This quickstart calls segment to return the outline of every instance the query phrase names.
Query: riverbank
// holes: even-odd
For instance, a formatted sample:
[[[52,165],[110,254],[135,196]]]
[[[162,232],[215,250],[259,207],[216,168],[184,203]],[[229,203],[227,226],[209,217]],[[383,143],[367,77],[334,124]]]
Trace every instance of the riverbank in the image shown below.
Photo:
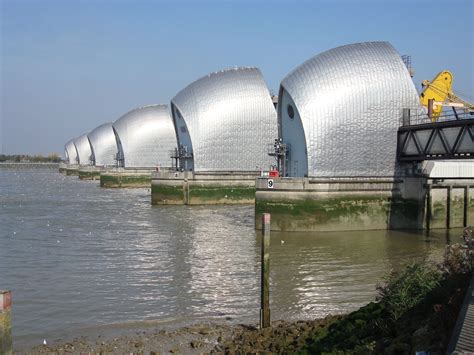
[[[443,300],[436,297],[436,301],[426,302],[404,315],[403,319],[393,325],[391,329],[380,327],[380,320],[386,316],[380,303],[371,303],[360,309],[347,315],[329,316],[323,319],[296,322],[274,321],[270,328],[260,329],[255,325],[200,324],[172,330],[156,329],[141,329],[131,334],[105,338],[101,336],[76,338],[69,342],[38,346],[23,353],[28,354],[73,354],[96,353],[161,354],[172,353],[176,354],[231,353],[307,353],[316,354],[324,352],[361,353],[384,353],[388,354],[403,353],[413,353],[413,351],[429,351],[434,354],[441,354],[445,352],[462,302],[469,277],[465,275],[449,284],[451,292],[442,292],[445,296]]]
[[[270,328],[260,329],[253,325],[200,324],[172,330],[167,330],[155,328],[138,330],[131,334],[113,337],[77,338],[70,342],[35,347],[24,353],[31,354],[54,354],[113,353],[154,354],[174,353],[191,354],[214,353],[218,354],[249,353],[297,353],[310,354],[333,353],[393,354],[425,351],[434,354],[444,354],[447,348],[472,275],[460,269],[451,271],[453,258],[441,265],[447,273],[442,278],[433,267],[416,264],[408,265],[405,271],[395,276],[385,285],[378,287],[380,298],[378,302],[372,302],[356,311],[345,315],[329,316],[323,319],[289,322],[275,320]]]
[[[172,330],[166,329],[137,329],[133,333],[109,337],[100,335],[96,337],[80,337],[67,342],[61,342],[57,344],[37,346],[19,354],[66,354],[105,353],[162,354],[168,353],[187,354],[217,353],[230,352],[252,352],[252,348],[249,344],[253,344],[261,351],[268,346],[275,349],[282,349],[283,344],[279,339],[287,339],[297,334],[301,336],[326,323],[334,317],[328,317],[327,319],[321,320],[292,322],[278,321],[273,322],[272,327],[261,331],[254,325],[231,325],[212,323],[194,325]]]

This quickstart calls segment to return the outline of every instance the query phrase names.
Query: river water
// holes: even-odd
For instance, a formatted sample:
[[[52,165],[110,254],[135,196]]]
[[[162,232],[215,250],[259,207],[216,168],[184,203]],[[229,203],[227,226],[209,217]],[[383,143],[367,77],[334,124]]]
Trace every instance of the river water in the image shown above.
[[[170,324],[187,324],[204,321],[257,323],[259,315],[260,235],[254,231],[254,206],[215,206],[211,207],[151,206],[149,189],[101,189],[97,183],[61,175],[54,169],[0,169],[0,289],[12,290],[13,296],[13,327],[15,348],[39,343],[44,339],[71,338],[97,326],[103,327],[154,321]],[[308,319],[353,310],[374,299],[376,295],[375,286],[389,270],[411,260],[439,260],[449,240],[457,241],[460,230],[430,233],[377,231],[333,233],[271,233],[271,303],[272,319]]]

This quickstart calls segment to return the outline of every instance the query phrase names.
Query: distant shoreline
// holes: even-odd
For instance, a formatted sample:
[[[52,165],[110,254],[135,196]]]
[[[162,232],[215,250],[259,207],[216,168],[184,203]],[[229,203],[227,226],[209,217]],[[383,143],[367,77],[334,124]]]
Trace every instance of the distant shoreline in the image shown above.
[[[58,167],[62,163],[54,162],[0,162],[0,167],[8,168],[9,167],[43,167],[54,168]]]

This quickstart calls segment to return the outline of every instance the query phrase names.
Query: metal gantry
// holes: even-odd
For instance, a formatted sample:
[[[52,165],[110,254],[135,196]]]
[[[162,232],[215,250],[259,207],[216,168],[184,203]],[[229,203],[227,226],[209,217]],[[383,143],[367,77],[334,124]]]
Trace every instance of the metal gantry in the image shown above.
[[[471,115],[465,115],[461,118],[456,114],[453,120],[444,117],[436,122],[424,122],[418,117],[408,119],[404,118],[403,124],[398,131],[398,138],[397,157],[399,161],[447,160],[462,159],[474,159],[474,117]]]

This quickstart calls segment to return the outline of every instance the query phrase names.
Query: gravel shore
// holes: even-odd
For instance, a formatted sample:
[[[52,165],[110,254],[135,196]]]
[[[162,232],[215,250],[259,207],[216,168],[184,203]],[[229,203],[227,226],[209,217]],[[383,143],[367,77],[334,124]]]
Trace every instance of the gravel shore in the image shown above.
[[[268,352],[277,353],[284,349],[289,350],[299,348],[310,333],[319,327],[324,327],[333,317],[327,317],[320,320],[290,322],[282,321],[274,321],[271,327],[261,330],[255,325],[230,325],[209,323],[183,327],[175,330],[153,329],[148,329],[114,337],[104,337],[99,335],[95,337],[80,337],[67,342],[37,346],[17,354],[108,354],[112,353],[123,354],[201,354],[214,353],[219,354],[224,353],[258,353]]]

